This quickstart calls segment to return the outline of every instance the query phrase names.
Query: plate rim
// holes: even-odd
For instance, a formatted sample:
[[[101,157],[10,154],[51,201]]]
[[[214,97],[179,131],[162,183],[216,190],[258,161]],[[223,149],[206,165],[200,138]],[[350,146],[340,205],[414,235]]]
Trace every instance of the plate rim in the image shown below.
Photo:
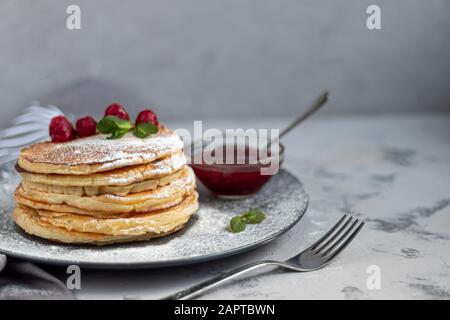
[[[54,266],[63,266],[76,265],[88,269],[108,269],[112,270],[127,269],[137,269],[169,267],[188,265],[220,259],[244,253],[267,244],[271,242],[294,227],[305,215],[309,206],[309,196],[304,187],[303,182],[288,170],[282,169],[299,181],[302,186],[302,192],[305,197],[305,204],[304,208],[299,209],[298,217],[291,223],[276,233],[267,238],[235,248],[223,251],[219,253],[211,253],[188,258],[163,260],[159,261],[125,262],[90,262],[56,258],[40,258],[35,255],[31,255],[8,250],[0,249],[0,253],[13,258],[21,259],[45,265]]]

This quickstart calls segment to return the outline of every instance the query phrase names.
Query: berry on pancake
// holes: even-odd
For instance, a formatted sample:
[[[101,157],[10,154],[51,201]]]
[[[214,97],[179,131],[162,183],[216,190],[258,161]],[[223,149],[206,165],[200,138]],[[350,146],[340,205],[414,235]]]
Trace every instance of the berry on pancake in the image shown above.
[[[125,109],[122,105],[117,103],[113,103],[106,108],[104,116],[115,116],[121,119],[125,120],[129,120],[129,116]]]
[[[76,132],[79,138],[80,137],[86,137],[94,135],[96,132],[96,124],[97,124],[93,117],[89,116],[85,116],[87,117],[80,118],[76,123]]]
[[[70,141],[74,139],[76,135],[75,130],[69,120],[65,116],[60,115],[55,117],[51,119],[49,127],[49,134],[53,142],[65,142]]]
[[[158,125],[158,118],[156,114],[152,110],[148,109],[145,109],[139,113],[136,119],[136,125],[140,123],[150,123],[154,125]]]

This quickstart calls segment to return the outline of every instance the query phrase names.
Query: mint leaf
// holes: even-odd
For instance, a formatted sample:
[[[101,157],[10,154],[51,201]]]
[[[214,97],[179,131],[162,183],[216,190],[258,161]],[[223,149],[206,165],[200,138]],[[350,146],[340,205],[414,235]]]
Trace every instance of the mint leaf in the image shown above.
[[[115,116],[106,116],[100,120],[97,124],[97,130],[104,134],[112,134],[108,139],[117,139],[121,138],[129,131],[134,127],[133,123],[127,120],[121,119]]]
[[[107,116],[103,118],[97,123],[97,130],[101,133],[105,134],[112,133],[115,129],[116,128],[115,124],[117,117],[113,116]]]
[[[111,134],[107,139],[118,139],[123,137],[129,131],[133,130],[133,134],[137,137],[141,138],[145,138],[149,136],[158,132],[158,127],[150,123],[143,122],[135,126],[131,121],[121,119],[115,116],[104,116],[97,124],[97,129],[100,133],[107,134]]]
[[[242,232],[246,229],[246,225],[249,224],[258,224],[265,220],[266,218],[266,214],[262,211],[259,209],[254,208],[243,212],[239,215],[234,217],[230,220],[229,227],[230,231],[234,233]]]
[[[258,224],[262,222],[266,217],[265,213],[258,209],[250,209],[250,210],[243,212],[241,215],[242,220],[246,223],[251,224]]]
[[[127,120],[124,120],[119,118],[115,116],[107,116],[103,118],[97,123],[97,130],[100,132],[105,134],[112,133],[119,130],[121,131],[125,130],[129,131],[130,130],[134,127],[133,123]]]
[[[134,126],[133,123],[127,120],[125,120],[117,118],[117,120],[115,120],[115,125],[116,125],[118,129],[125,130],[129,131],[129,130],[133,129]]]
[[[246,224],[240,216],[234,216],[230,221],[229,225],[230,231],[234,233],[238,233],[244,231],[246,227]]]
[[[133,131],[133,134],[137,137],[141,138],[145,138],[149,136],[158,132],[158,127],[150,123],[142,122],[137,125]]]
[[[109,139],[119,139],[123,137],[128,131],[129,130],[119,129],[115,131],[111,134],[112,135],[107,138]]]

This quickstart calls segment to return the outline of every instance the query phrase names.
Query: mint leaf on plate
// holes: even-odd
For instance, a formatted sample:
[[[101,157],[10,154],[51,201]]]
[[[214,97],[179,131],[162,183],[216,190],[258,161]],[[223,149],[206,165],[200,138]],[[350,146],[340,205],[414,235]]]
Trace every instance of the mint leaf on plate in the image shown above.
[[[230,226],[230,231],[234,233],[238,233],[244,231],[246,227],[246,223],[244,222],[240,216],[234,216],[230,221],[229,228]]]
[[[265,220],[266,216],[264,212],[263,212],[259,209],[251,209],[247,211],[242,213],[241,216],[245,223],[252,224],[258,224]]]
[[[240,215],[236,216],[233,217],[230,221],[229,226],[229,230],[234,233],[242,232],[246,229],[246,225],[249,224],[258,224],[265,220],[266,218],[266,214],[262,211],[259,209],[251,209],[241,213]]]

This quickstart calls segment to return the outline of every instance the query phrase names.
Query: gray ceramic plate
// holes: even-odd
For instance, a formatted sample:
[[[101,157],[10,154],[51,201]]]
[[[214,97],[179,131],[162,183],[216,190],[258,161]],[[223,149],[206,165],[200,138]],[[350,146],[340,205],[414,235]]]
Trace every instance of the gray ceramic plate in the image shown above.
[[[308,203],[308,197],[301,182],[286,170],[282,170],[270,180],[263,190],[253,197],[241,200],[220,200],[207,193],[200,193],[200,209],[183,230],[170,236],[145,242],[99,247],[57,244],[27,235],[15,226],[11,218],[11,210],[14,205],[12,194],[19,179],[9,165],[0,170],[0,252],[10,256],[48,264],[66,265],[75,264],[85,267],[98,268],[121,268],[158,267],[188,264],[220,258],[240,253],[265,244],[285,232],[298,222],[306,211]],[[258,225],[249,225],[244,232],[236,234],[231,233],[226,229],[230,218],[244,210],[255,207],[260,208],[269,215],[264,222]]]

